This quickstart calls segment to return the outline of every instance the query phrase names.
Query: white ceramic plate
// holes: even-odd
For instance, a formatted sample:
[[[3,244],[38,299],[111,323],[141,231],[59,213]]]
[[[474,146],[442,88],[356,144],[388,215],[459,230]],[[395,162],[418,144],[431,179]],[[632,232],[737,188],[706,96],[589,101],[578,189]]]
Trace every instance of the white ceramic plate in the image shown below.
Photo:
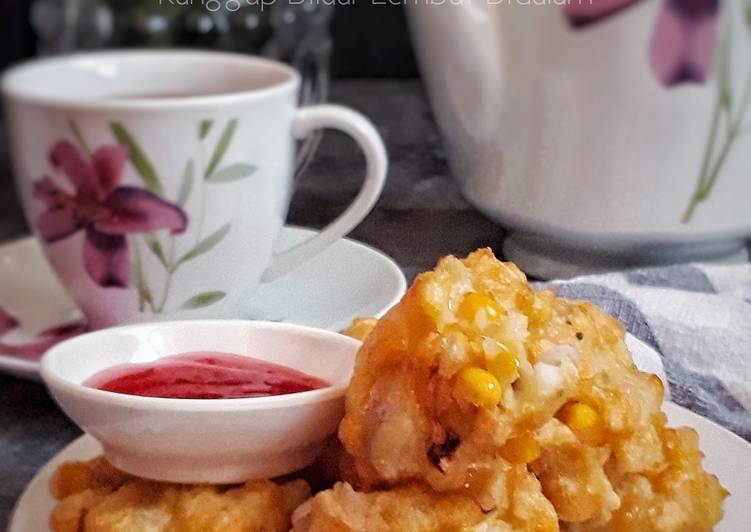
[[[707,470],[717,475],[731,494],[724,504],[725,516],[721,523],[716,527],[716,532],[738,532],[746,530],[751,519],[751,507],[748,503],[751,499],[751,445],[727,430],[681,407],[671,403],[665,403],[664,407],[672,426],[692,426],[699,434],[701,447],[706,455],[704,463]],[[48,486],[51,475],[62,462],[73,460],[86,460],[101,453],[101,446],[90,436],[85,434],[66,447],[44,466],[32,480],[18,501],[7,532],[48,532],[48,519],[55,502],[49,493]]]
[[[238,317],[288,322],[339,331],[359,316],[380,316],[398,301],[406,289],[406,281],[400,269],[389,257],[370,247],[349,239],[341,239],[319,255],[285,276],[258,288]],[[0,342],[16,345],[27,344],[36,340],[38,332],[60,324],[82,319],[80,313],[49,267],[37,242],[32,238],[25,238],[0,246],[0,307],[20,320],[20,326],[2,337]],[[28,378],[37,378],[38,362],[3,353],[0,348],[0,371]],[[280,233],[277,246],[279,252],[311,237],[316,231],[287,226]]]

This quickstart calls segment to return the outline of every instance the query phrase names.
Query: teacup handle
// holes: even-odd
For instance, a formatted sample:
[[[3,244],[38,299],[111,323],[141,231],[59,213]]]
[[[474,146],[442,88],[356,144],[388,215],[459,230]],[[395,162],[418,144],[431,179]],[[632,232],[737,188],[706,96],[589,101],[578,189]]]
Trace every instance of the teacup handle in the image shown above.
[[[316,255],[348,233],[361,222],[371,210],[379,197],[384,185],[388,162],[385,147],[379,134],[370,121],[359,113],[343,106],[324,104],[299,108],[293,122],[292,133],[298,139],[304,138],[307,134],[316,129],[323,128],[337,129],[351,136],[364,152],[366,164],[366,176],[360,191],[354,200],[344,212],[315,236],[273,257],[270,265],[263,274],[262,282],[269,282],[289,272]]]

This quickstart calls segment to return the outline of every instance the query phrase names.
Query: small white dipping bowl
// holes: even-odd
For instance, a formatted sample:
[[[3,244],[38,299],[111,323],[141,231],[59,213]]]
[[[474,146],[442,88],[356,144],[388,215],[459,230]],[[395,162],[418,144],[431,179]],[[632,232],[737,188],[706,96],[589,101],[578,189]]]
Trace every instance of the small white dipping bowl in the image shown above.
[[[327,437],[335,433],[343,413],[345,391],[351,376],[359,341],[336,333],[296,325],[249,321],[202,320],[144,324],[107,329],[82,335],[59,344],[46,353],[41,362],[41,375],[55,399],[69,417],[85,431],[101,442],[107,459],[121,470],[144,478],[181,483],[238,483],[251,478],[269,478],[293,472],[311,463],[321,449]],[[255,398],[225,399],[176,399],[133,396],[94,389],[81,384],[100,371],[119,364],[151,362],[165,356],[198,351],[224,352],[247,356],[287,366],[326,380],[331,387],[293,394]]]

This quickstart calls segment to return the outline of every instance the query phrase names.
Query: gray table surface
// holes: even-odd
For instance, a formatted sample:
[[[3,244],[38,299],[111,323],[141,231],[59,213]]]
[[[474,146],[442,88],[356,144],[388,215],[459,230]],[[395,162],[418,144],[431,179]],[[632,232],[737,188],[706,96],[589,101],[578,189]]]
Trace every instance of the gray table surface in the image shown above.
[[[430,268],[438,258],[449,253],[462,254],[481,246],[490,246],[500,250],[501,230],[469,205],[460,195],[450,173],[422,86],[416,81],[376,81],[361,80],[335,82],[330,100],[356,108],[373,120],[386,143],[391,163],[388,180],[384,193],[375,209],[350,236],[383,250],[395,259],[410,280],[420,271]],[[48,397],[42,385],[0,375],[0,528],[4,528],[16,499],[37,470],[58,451],[80,434]],[[294,197],[289,216],[289,223],[319,228],[343,210],[357,192],[363,173],[363,158],[351,139],[336,133],[326,133],[317,156]],[[20,237],[28,232],[15,196],[4,141],[0,140],[0,241]]]

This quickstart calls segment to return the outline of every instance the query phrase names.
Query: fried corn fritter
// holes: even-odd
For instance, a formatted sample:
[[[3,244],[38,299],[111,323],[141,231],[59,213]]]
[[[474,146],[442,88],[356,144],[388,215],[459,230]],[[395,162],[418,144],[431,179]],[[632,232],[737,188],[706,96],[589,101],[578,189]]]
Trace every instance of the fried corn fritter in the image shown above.
[[[364,341],[346,399],[346,412],[338,433],[356,473],[353,482],[357,490],[381,493],[361,497],[383,497],[398,486],[419,484],[437,493],[470,498],[486,513],[501,509],[509,473],[521,467],[536,475],[564,530],[655,531],[706,531],[721,519],[721,503],[726,494],[715,477],[704,472],[694,431],[666,429],[666,417],[660,410],[664,389],[658,377],[638,371],[624,343],[624,331],[619,322],[587,302],[562,300],[549,291],[534,291],[516,266],[498,261],[489,250],[479,250],[463,260],[448,256],[434,270],[420,275],[400,303],[381,319]],[[346,509],[343,498],[357,499],[340,487],[331,494],[317,495],[309,520],[314,525],[338,507]],[[491,526],[485,530],[507,530]]]
[[[309,486],[303,479],[286,482],[254,481],[238,487],[168,485],[136,479],[114,469],[103,459],[62,465],[52,481],[51,490],[59,501],[50,521],[54,532],[287,531],[306,532],[708,532],[722,518],[722,503],[727,494],[716,478],[703,470],[697,435],[690,428],[668,429],[661,407],[664,389],[658,377],[638,371],[624,343],[624,330],[618,322],[587,302],[562,300],[550,291],[534,291],[516,266],[498,261],[489,250],[480,250],[461,260],[451,256],[441,260],[434,271],[421,274],[399,304],[380,320],[359,318],[344,333],[364,340],[346,398],[346,412],[339,428],[339,442],[332,440],[318,461],[301,474],[322,490],[311,499]]]
[[[248,481],[245,485],[228,488],[217,486],[189,486],[152,482],[135,478],[118,471],[101,457],[87,462],[72,462],[62,465],[51,480],[51,491],[58,501],[50,520],[52,532],[287,532],[291,526],[290,517],[295,508],[310,496],[310,490],[306,482],[298,479],[279,484],[268,480]]]
[[[485,512],[468,496],[458,493],[439,493],[422,484],[413,483],[383,491],[365,493],[357,492],[347,483],[339,483],[332,489],[320,493],[299,508],[293,516],[294,532],[348,532],[352,531],[385,532],[407,531],[412,532],[456,531],[469,532],[543,532],[559,530],[557,517],[551,503],[542,495],[539,482],[522,466],[516,466],[507,473],[508,484],[504,490],[503,499],[493,511]]]

